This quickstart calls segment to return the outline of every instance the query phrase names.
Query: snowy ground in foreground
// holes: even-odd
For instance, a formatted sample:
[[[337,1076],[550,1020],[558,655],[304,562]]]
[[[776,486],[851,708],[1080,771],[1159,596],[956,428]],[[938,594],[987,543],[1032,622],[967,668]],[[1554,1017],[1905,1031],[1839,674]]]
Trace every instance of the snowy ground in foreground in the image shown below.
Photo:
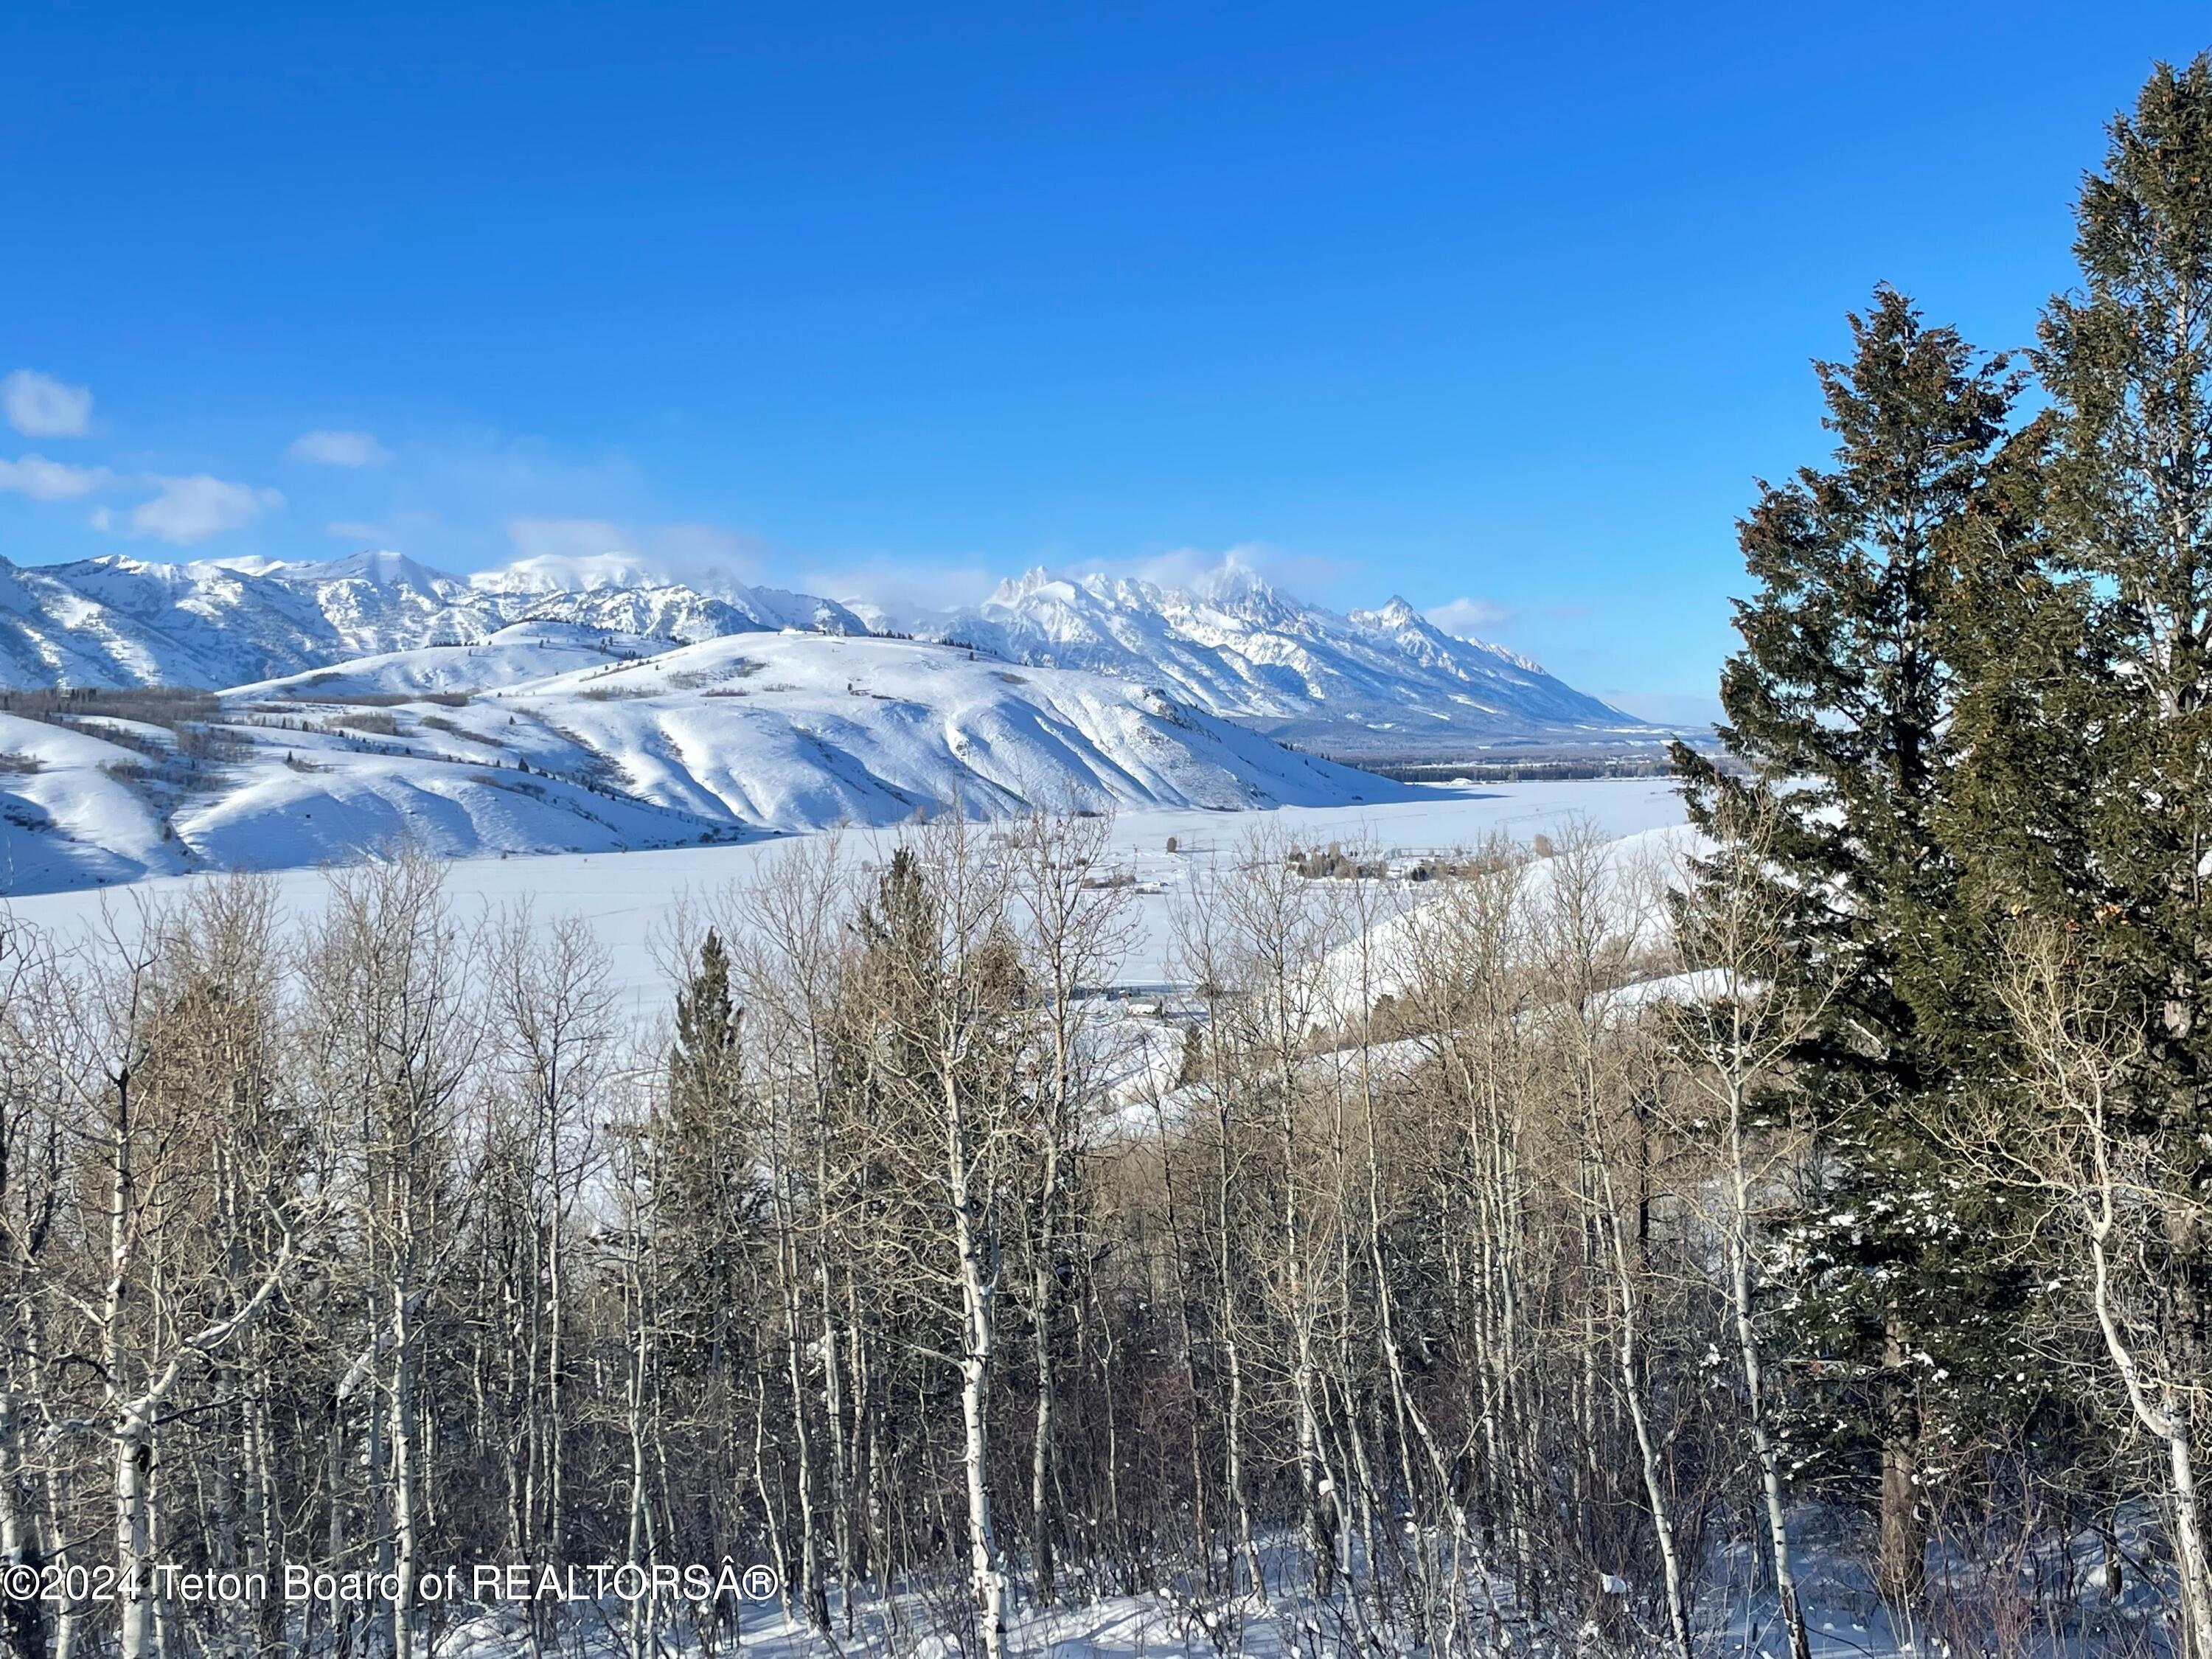
[[[1114,821],[1113,841],[1139,884],[1142,929],[1121,974],[1124,983],[1149,986],[1171,979],[1172,911],[1195,866],[1233,853],[1254,834],[1278,835],[1311,848],[1335,842],[1408,856],[1468,846],[1498,830],[1523,842],[1578,820],[1612,837],[1634,835],[1682,822],[1681,803],[1670,780],[1556,781],[1422,787],[1399,802],[1230,813],[1185,809],[1125,810]],[[745,882],[795,838],[661,850],[461,860],[451,865],[447,887],[462,922],[526,900],[542,921],[568,915],[585,920],[609,953],[617,985],[639,1010],[657,1009],[667,992],[654,944],[686,898],[708,897],[731,884]],[[173,896],[206,876],[154,878],[125,886],[21,896],[9,905],[15,917],[69,937],[96,927],[104,914],[127,922],[135,899]],[[325,885],[320,872],[306,868],[273,875],[286,908],[304,915],[319,908]],[[868,859],[893,831],[847,832],[855,857]],[[1179,842],[1176,854],[1164,850],[1170,836]]]
[[[2118,1606],[2104,1597],[2100,1545],[2087,1533],[1993,1565],[1988,1578],[1934,1552],[1925,1629],[1899,1629],[1872,1590],[1863,1548],[1817,1505],[1795,1510],[1791,1528],[1812,1659],[1960,1659],[1984,1651],[2081,1659],[2107,1652],[2148,1657],[2172,1650],[2171,1587],[2135,1572]],[[1334,1655],[1432,1655],[1398,1620],[1404,1603],[1394,1595],[1389,1621],[1378,1618],[1369,1590],[1355,1610],[1340,1590],[1324,1602],[1313,1596],[1302,1554],[1278,1534],[1261,1543],[1272,1593],[1202,1599],[1153,1590],[1089,1595],[1079,1573],[1060,1607],[1039,1606],[1017,1571],[1009,1606],[1007,1652],[1017,1659],[1328,1659]],[[833,1595],[834,1643],[813,1637],[775,1600],[740,1603],[738,1640],[719,1650],[770,1659],[958,1659],[980,1649],[948,1632],[964,1615],[964,1585],[950,1570],[927,1583],[908,1582],[891,1597],[871,1593],[856,1602],[849,1625]],[[1654,1626],[1660,1609],[1614,1597],[1615,1580],[1597,1602],[1607,1613],[1603,1639],[1577,1611],[1556,1629],[1533,1627],[1515,1611],[1508,1585],[1497,1591],[1508,1639],[1489,1647],[1483,1599],[1470,1589],[1451,1649],[1530,1659],[1672,1653]],[[1711,1659],[1786,1659],[1790,1646],[1761,1565],[1763,1546],[1742,1540],[1718,1544],[1692,1612],[1694,1650]],[[515,1608],[471,1611],[440,1640],[431,1659],[517,1659],[529,1650]],[[579,1659],[613,1659],[628,1653],[628,1605],[614,1599],[569,1609],[556,1652]],[[1999,1635],[2032,1589],[2046,1596],[2024,1647]],[[677,1659],[703,1655],[682,1620],[658,1631],[656,1652]]]

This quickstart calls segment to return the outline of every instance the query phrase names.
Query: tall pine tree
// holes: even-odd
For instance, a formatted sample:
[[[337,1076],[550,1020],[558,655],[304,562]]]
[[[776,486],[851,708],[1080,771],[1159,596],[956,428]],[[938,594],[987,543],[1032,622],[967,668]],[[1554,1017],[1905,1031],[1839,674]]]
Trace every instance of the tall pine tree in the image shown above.
[[[2056,406],[2049,507],[2061,571],[2086,580],[2083,656],[2105,668],[2088,705],[2074,718],[2090,737],[2090,778],[2074,807],[2085,823],[2089,890],[2112,946],[2130,959],[2154,1018],[2150,1033],[2169,1113],[2200,1114],[2212,1049],[2212,927],[2208,927],[2208,859],[2212,857],[2212,60],[2201,57],[2184,72],[2160,65],[2142,90],[2135,113],[2115,119],[2105,170],[2087,179],[2077,207],[2076,253],[2085,287],[2050,303],[2036,368]]]
[[[2071,604],[2044,606],[2046,634],[2073,629],[2072,706],[2039,721],[2021,721],[2013,747],[2063,759],[2041,782],[2079,842],[2068,883],[2043,883],[2034,907],[2068,930],[2080,957],[2119,980],[2118,1005],[2140,1012],[2141,1060],[2126,1068],[2127,1097],[2106,1124],[2101,1164],[2123,1168],[2129,1190],[2124,1286],[2110,1291],[2098,1272],[2099,1320],[2112,1352],[2103,1400],[2108,1416],[2138,1449],[2154,1442],[2195,1646],[2212,1650],[2212,1562],[2207,1562],[2192,1465],[2212,1426],[2202,1383],[2212,1358],[2212,56],[2180,69],[2158,65],[2131,111],[2115,118],[2103,169],[2087,177],[2076,206],[2075,254],[2083,283],[2047,307],[2035,367],[2053,402],[2047,507],[2057,572]]]
[[[1960,871],[1942,836],[1962,680],[1948,642],[1958,595],[1986,560],[2006,556],[2011,521],[1990,505],[2018,378],[2000,361],[1984,361],[1951,329],[1927,326],[1904,295],[1883,287],[1866,316],[1852,316],[1852,360],[1816,364],[1836,446],[1829,465],[1763,489],[1739,534],[1756,593],[1736,606],[1742,646],[1723,669],[1722,739],[1740,772],[1678,748],[1692,821],[1711,834],[1732,823],[1767,822],[1769,878],[1793,915],[1796,974],[1825,1011],[1800,1060],[1820,1148],[1814,1198],[1791,1237],[1791,1331],[1802,1358],[1821,1361],[1823,1421],[1848,1424],[1847,1468],[1863,1453],[1876,1475],[1877,1573],[1885,1596],[1907,1607],[1921,1598],[1928,1516],[1922,1462],[1933,1437],[1972,1404],[1936,1382],[1985,1374],[2005,1300],[1972,1212],[1982,1199],[1962,1182],[1928,1128],[1958,1076],[1962,1032],[1944,1011],[1979,1002],[1958,982],[1972,975],[1972,954],[1951,940]],[[1725,796],[1758,790],[1773,797],[1772,813],[1721,811]]]

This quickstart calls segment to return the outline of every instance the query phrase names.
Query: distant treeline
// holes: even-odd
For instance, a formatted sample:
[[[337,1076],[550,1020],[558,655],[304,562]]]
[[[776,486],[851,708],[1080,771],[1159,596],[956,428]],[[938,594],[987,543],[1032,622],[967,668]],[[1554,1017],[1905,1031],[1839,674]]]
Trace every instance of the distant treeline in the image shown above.
[[[1662,751],[1627,757],[1565,757],[1552,758],[1447,760],[1329,755],[1323,757],[1395,781],[1410,782],[1500,781],[1660,777],[1676,775],[1679,769],[1668,753]]]

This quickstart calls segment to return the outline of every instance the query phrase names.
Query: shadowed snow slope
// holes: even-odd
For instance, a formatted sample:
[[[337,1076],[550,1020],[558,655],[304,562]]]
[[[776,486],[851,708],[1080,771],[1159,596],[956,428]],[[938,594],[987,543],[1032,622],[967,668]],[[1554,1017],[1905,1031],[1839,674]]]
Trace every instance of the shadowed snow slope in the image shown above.
[[[275,868],[309,865],[406,842],[448,856],[668,847],[761,831],[798,832],[842,823],[881,826],[955,805],[979,817],[1036,805],[1051,808],[1345,806],[1412,799],[1411,788],[1312,757],[1179,704],[1160,690],[1094,674],[1012,668],[953,647],[912,641],[784,633],[734,635],[642,657],[623,655],[624,643],[533,626],[500,631],[480,644],[390,653],[227,692],[206,744],[214,760],[147,779],[144,746],[117,747],[83,716],[60,726],[11,717],[0,736],[21,759],[0,780],[17,893],[199,867]]]

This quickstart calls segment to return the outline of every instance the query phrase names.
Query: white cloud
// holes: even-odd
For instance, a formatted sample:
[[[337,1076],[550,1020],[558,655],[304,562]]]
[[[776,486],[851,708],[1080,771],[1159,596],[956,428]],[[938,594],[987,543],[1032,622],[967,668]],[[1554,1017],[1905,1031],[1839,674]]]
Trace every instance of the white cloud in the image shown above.
[[[955,609],[982,599],[996,586],[1000,575],[981,566],[925,564],[914,560],[874,557],[850,565],[803,568],[793,580],[775,584],[857,606],[894,628],[921,615]]]
[[[679,582],[711,592],[731,582],[750,583],[757,578],[761,544],[757,536],[704,524],[623,525],[605,520],[516,518],[507,521],[508,538],[518,558],[503,570],[537,580],[590,586],[607,581]]]
[[[36,501],[49,501],[78,498],[111,485],[114,477],[106,467],[82,467],[50,460],[36,454],[27,454],[15,462],[0,459],[0,491],[14,490]]]
[[[160,478],[161,495],[133,509],[129,522],[133,532],[180,545],[198,544],[218,534],[244,527],[265,513],[283,507],[284,498],[274,489],[258,489],[202,475]]]
[[[0,381],[0,406],[10,424],[20,433],[34,437],[82,436],[89,430],[93,398],[88,387],[68,385],[46,374],[26,368],[15,370]]]
[[[1508,608],[1485,599],[1461,597],[1426,610],[1425,619],[1447,634],[1467,639],[1477,638],[1479,630],[1489,629],[1510,620],[1514,613]]]
[[[318,429],[304,433],[289,446],[288,453],[293,459],[318,465],[356,468],[380,465],[391,459],[391,453],[370,432],[356,430]]]
[[[519,559],[580,559],[632,551],[632,538],[621,526],[602,520],[516,518],[507,521],[507,535]]]
[[[678,523],[651,527],[639,540],[653,559],[684,579],[714,573],[747,581],[757,580],[765,547],[760,536],[707,524]]]
[[[1091,560],[1070,567],[1079,574],[1097,572],[1113,575],[1132,575],[1161,586],[1215,594],[1232,591],[1240,586],[1240,578],[1258,577],[1302,599],[1313,600],[1357,570],[1354,565],[1309,555],[1295,555],[1261,542],[1237,543],[1220,552],[1191,546],[1129,559]]]

